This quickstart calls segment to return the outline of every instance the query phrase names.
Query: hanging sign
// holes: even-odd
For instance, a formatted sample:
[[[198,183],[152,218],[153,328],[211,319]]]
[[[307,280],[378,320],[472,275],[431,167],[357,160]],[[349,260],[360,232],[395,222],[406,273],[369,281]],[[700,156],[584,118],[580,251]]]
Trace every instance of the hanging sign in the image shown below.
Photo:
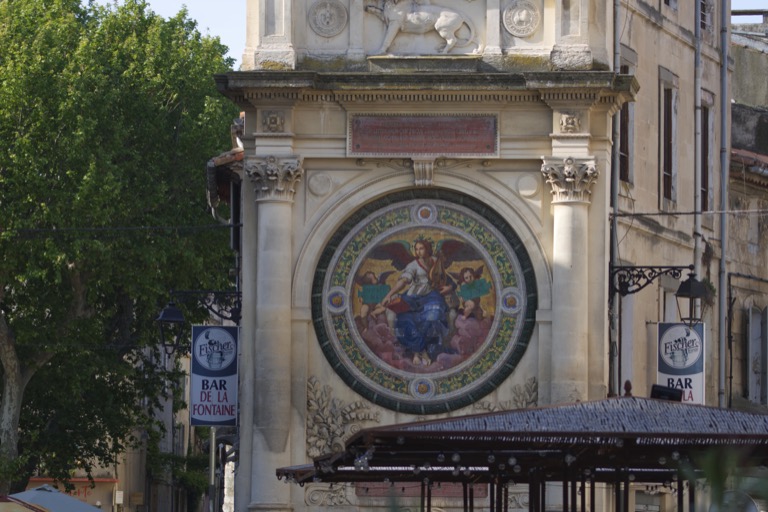
[[[663,386],[682,390],[682,399],[683,403],[700,404],[705,404],[705,385],[704,378],[705,364],[704,324],[700,323],[690,327],[682,323],[659,323],[658,328],[658,360],[657,383]]]
[[[235,326],[222,326],[192,325],[192,352],[190,402],[191,426],[236,426],[238,397],[238,366],[237,361],[239,328]]]

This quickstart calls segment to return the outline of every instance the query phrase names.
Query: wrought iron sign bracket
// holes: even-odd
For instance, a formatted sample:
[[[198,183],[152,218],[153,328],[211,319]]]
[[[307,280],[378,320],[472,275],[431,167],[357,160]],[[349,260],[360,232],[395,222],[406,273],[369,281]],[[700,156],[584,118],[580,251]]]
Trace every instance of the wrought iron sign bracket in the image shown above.
[[[239,326],[242,311],[241,292],[235,291],[189,290],[177,291],[171,290],[170,295],[170,301],[160,313],[156,320],[159,325],[161,342],[167,354],[171,355],[185,344],[182,340],[186,322],[183,312],[176,306],[176,301],[205,308],[213,316],[223,321],[230,321]]]
[[[241,291],[187,290],[171,290],[169,294],[172,302],[198,305],[205,308],[208,312],[221,320],[230,321],[238,325],[241,318],[242,307],[241,302]]]
[[[663,275],[668,275],[675,279],[680,279],[683,271],[688,270],[693,273],[694,265],[686,266],[611,266],[610,271],[610,283],[611,295],[617,292],[622,296],[624,296],[638,292],[653,282],[654,280]]]

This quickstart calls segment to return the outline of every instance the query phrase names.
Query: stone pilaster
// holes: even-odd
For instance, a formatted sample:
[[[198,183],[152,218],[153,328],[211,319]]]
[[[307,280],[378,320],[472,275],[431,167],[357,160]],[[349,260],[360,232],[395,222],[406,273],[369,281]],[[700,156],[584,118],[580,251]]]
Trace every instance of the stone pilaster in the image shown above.
[[[556,34],[556,41],[549,58],[556,70],[587,70],[592,69],[593,61],[593,52],[590,42],[590,0],[557,0],[555,14]]]
[[[246,47],[244,51],[241,70],[272,69],[295,69],[296,63],[296,54],[293,43],[293,12],[292,3],[285,0],[246,0]]]
[[[589,362],[588,289],[588,265],[589,261],[588,224],[590,189],[598,175],[594,159],[543,157],[542,173],[546,181],[551,187],[553,211],[553,285],[552,330],[551,371],[551,403],[575,402],[588,399]]]
[[[250,510],[280,511],[290,509],[290,489],[286,486],[275,485],[274,468],[290,465],[289,427],[291,422],[291,363],[292,329],[291,306],[292,272],[292,215],[295,187],[303,176],[300,157],[294,156],[268,156],[247,159],[244,169],[254,187],[256,207],[256,246],[259,257],[252,260],[255,265],[255,306],[249,313],[255,315],[254,330],[254,363],[253,382],[241,384],[252,388],[253,403],[242,406],[252,408],[253,424],[242,426],[242,436],[250,427],[252,443],[251,459],[259,462],[253,466],[250,484]]]

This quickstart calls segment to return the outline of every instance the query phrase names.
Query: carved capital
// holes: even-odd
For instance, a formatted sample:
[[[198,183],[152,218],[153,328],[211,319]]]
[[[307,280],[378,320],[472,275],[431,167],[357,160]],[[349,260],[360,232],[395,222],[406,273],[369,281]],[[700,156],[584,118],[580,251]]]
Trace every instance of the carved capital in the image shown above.
[[[270,156],[263,158],[250,158],[245,165],[245,172],[255,186],[256,200],[277,200],[292,201],[295,191],[295,186],[303,176],[304,171],[301,165],[301,158],[296,156],[281,157]]]
[[[599,174],[596,168],[596,163],[594,159],[578,159],[571,157],[563,159],[552,157],[542,157],[544,162],[541,169],[546,182],[552,186],[553,203],[572,202],[590,202],[591,186],[596,180]]]

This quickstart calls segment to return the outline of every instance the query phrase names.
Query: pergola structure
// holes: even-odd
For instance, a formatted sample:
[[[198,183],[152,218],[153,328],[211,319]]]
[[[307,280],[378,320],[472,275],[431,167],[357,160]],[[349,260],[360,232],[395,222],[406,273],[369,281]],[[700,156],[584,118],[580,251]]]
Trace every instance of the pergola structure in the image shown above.
[[[768,464],[768,415],[649,398],[623,397],[581,403],[508,411],[362,429],[348,441],[344,451],[319,457],[311,464],[277,469],[277,476],[302,485],[307,482],[364,482],[421,482],[421,509],[430,511],[433,484],[448,482],[462,484],[464,491],[464,510],[474,510],[473,488],[486,484],[488,493],[487,507],[492,512],[506,511],[508,486],[527,483],[529,490],[529,511],[542,512],[546,509],[546,484],[558,482],[562,487],[562,511],[567,512],[586,512],[595,501],[596,483],[613,484],[616,511],[628,511],[629,489],[631,482],[678,486],[678,510],[682,510],[686,494],[692,511],[695,504],[695,485],[688,485],[688,492],[684,493],[684,482],[711,478],[705,463],[723,455],[738,456],[738,469],[763,470]]]

